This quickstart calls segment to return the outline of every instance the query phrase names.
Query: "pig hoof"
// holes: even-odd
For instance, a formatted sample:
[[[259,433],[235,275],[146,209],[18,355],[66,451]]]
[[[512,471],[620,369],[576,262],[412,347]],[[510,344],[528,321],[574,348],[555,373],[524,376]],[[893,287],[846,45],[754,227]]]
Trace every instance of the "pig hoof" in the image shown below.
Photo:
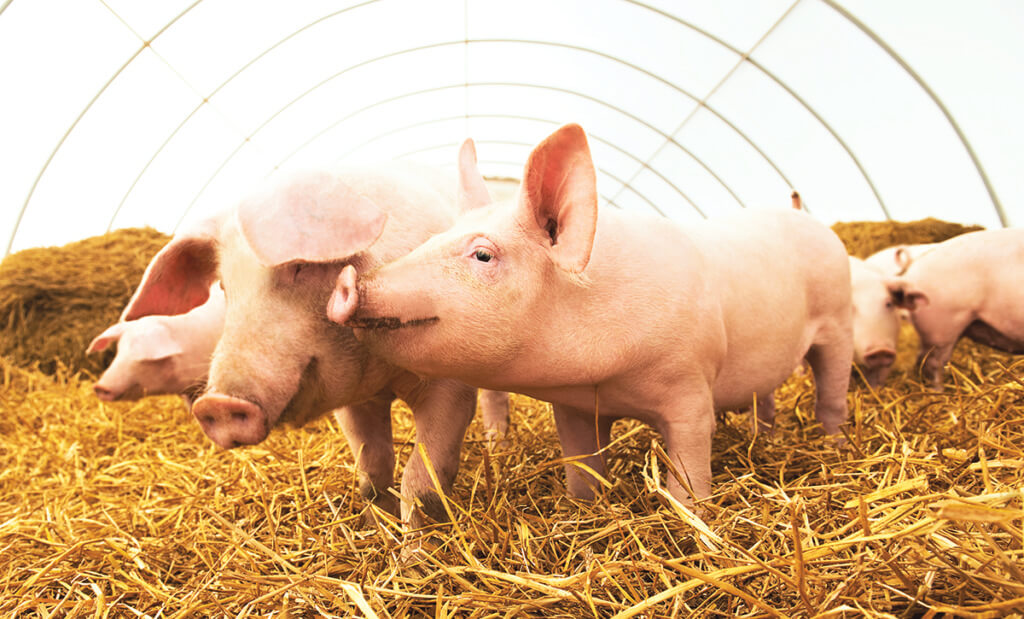
[[[412,512],[409,516],[409,525],[411,529],[419,529],[437,523],[445,523],[449,522],[448,514],[440,497],[436,493],[430,492],[416,497],[420,505],[414,508]]]
[[[397,560],[398,565],[405,571],[421,572],[424,576],[430,571],[431,565],[428,558],[436,553],[443,544],[443,540],[431,533],[417,532],[407,532],[404,537],[403,544]]]
[[[491,451],[507,449],[510,445],[508,438],[507,427],[505,430],[487,429],[484,434],[487,446]]]
[[[389,521],[393,522],[397,521],[397,517],[392,513],[377,504],[373,504],[366,506],[362,512],[357,526],[359,531],[372,531],[382,527],[386,526]]]

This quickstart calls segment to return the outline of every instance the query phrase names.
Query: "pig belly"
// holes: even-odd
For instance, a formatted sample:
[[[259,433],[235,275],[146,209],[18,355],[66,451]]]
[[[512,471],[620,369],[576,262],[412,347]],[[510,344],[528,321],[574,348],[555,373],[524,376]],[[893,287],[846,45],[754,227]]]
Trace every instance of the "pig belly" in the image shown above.
[[[795,367],[801,364],[810,346],[812,339],[811,333],[801,326],[790,332],[788,340],[772,337],[770,343],[765,342],[755,346],[750,346],[738,353],[731,353],[727,358],[713,385],[713,396],[716,409],[723,410],[735,409],[750,406],[755,397],[768,396],[791,375]],[[777,330],[773,335],[779,335]]]

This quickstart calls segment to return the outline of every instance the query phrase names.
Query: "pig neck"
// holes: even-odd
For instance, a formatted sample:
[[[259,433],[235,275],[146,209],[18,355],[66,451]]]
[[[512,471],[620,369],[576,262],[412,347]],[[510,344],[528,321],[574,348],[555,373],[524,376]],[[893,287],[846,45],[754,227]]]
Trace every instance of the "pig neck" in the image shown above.
[[[645,418],[643,411],[659,407],[681,374],[706,377],[716,369],[692,362],[720,348],[724,330],[697,317],[721,315],[712,310],[718,301],[707,282],[704,257],[682,229],[661,218],[627,217],[610,209],[601,211],[590,261],[583,272],[584,283],[554,268],[534,302],[533,325],[518,344],[519,353],[500,369],[508,384],[487,386],[522,393],[568,406],[593,407],[597,390],[600,401],[619,408],[627,406],[635,416]]]

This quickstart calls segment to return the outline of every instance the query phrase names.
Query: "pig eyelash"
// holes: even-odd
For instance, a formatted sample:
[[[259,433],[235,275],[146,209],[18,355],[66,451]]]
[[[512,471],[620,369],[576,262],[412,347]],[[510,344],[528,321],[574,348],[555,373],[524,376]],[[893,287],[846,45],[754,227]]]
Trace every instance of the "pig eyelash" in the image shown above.
[[[477,262],[486,264],[491,263],[496,259],[498,253],[493,244],[483,237],[478,237],[469,244],[470,248],[467,257]]]

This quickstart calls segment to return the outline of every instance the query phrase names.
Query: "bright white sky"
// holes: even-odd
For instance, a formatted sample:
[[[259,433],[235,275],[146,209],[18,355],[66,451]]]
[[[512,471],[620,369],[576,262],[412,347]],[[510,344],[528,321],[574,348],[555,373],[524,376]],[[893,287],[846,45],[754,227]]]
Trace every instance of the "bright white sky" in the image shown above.
[[[518,177],[530,147],[560,124],[579,121],[589,133],[604,202],[623,209],[652,210],[683,220],[737,208],[788,207],[791,186],[800,191],[812,213],[826,222],[884,218],[882,203],[894,219],[939,218],[998,227],[1000,221],[979,167],[1012,226],[1024,223],[1024,78],[1024,3],[1017,0],[796,0],[454,0],[298,1],[208,0],[0,0],[0,194],[0,250],[59,244],[125,226],[150,225],[170,233],[183,220],[229,206],[254,182],[281,167],[412,157],[451,166],[462,138],[475,137],[484,174]],[[841,11],[859,20],[907,63],[946,107],[977,156],[976,166],[947,118],[916,80]]]

